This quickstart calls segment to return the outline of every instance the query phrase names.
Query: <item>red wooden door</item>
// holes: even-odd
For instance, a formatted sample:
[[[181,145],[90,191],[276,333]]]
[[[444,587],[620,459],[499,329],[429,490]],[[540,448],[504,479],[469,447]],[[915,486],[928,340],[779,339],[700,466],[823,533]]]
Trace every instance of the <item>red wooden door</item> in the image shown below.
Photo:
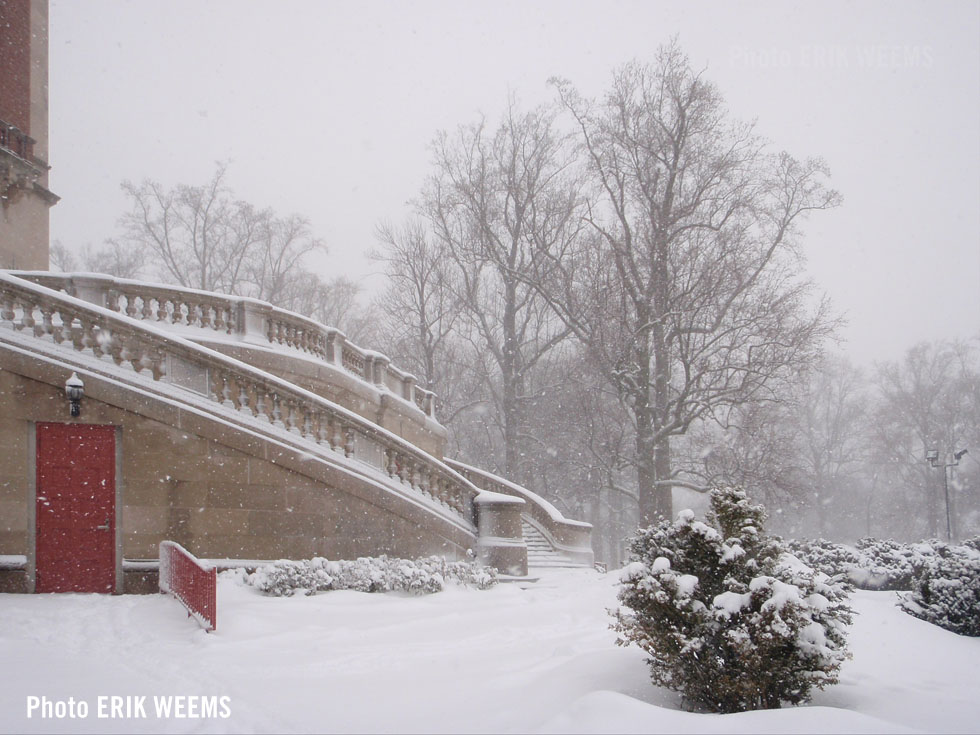
[[[37,464],[36,547],[36,592],[113,592],[115,577],[115,429],[111,426],[46,423],[38,423],[36,447]]]

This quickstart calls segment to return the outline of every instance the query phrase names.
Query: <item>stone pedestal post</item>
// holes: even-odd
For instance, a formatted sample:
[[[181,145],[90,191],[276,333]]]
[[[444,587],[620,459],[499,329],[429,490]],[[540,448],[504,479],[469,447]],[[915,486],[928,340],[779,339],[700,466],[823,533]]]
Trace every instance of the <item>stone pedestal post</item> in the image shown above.
[[[477,558],[482,564],[496,568],[499,573],[516,576],[527,576],[527,549],[523,536],[521,521],[521,513],[525,505],[524,499],[483,490],[474,499],[477,515],[478,536],[477,545]]]

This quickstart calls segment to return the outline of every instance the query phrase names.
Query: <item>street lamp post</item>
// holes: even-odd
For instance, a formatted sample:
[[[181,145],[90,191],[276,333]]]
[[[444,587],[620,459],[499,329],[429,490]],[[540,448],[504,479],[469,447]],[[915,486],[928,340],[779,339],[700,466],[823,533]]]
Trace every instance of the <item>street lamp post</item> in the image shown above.
[[[944,454],[942,464],[940,462],[938,449],[931,449],[926,451],[926,458],[931,467],[937,468],[942,467],[943,471],[944,492],[947,527],[947,540],[951,541],[951,524],[949,498],[947,474],[947,469],[958,465],[961,458],[967,453],[966,449],[953,453],[953,462],[948,462],[948,454]]]

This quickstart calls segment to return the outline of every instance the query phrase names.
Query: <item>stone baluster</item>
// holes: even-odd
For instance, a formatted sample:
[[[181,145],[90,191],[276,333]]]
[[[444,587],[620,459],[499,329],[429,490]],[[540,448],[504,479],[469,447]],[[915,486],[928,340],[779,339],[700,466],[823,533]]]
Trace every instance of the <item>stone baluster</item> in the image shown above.
[[[327,419],[323,412],[318,411],[315,413],[316,429],[316,442],[320,445],[331,449],[330,445],[329,424]]]
[[[67,323],[71,324],[70,330],[70,334],[72,341],[74,350],[81,352],[85,347],[84,337],[85,335],[85,328],[82,320],[73,314],[70,314],[70,321]],[[77,326],[73,323],[78,320],[79,324]]]
[[[12,326],[15,317],[14,302],[12,298],[6,295],[5,295],[0,303],[0,319],[5,322],[9,322]]]
[[[71,325],[72,319],[70,315],[66,315],[63,310],[56,310],[58,321],[56,325],[52,317],[52,338],[56,344],[60,344],[71,337]]]
[[[117,313],[122,311],[120,304],[122,295],[117,289],[108,288],[101,294],[101,298],[86,298],[99,306],[103,306],[109,310]]]
[[[109,339],[106,340],[105,350],[114,363],[118,365],[122,365],[123,359],[123,336],[104,329],[103,334],[109,334]]]
[[[134,372],[140,373],[144,368],[143,360],[142,359],[145,352],[145,346],[136,334],[131,334],[126,337],[121,355],[122,359],[128,363]]]
[[[220,376],[221,385],[220,389],[221,405],[231,409],[235,409],[235,405],[232,399],[232,385],[234,378],[230,373],[222,372]]]
[[[34,336],[40,338],[53,333],[52,315],[54,309],[49,305],[42,303],[39,307],[41,318],[41,323],[34,326]]]
[[[238,381],[239,392],[238,403],[240,412],[253,416],[257,414],[252,408],[247,383],[243,380]]]
[[[70,316],[65,314],[63,310],[57,310],[58,322],[56,325],[52,318],[52,338],[56,344],[61,344],[71,336],[71,324],[72,320]]]
[[[103,351],[98,338],[98,334],[95,325],[90,321],[81,317],[82,327],[82,342],[83,348],[89,349],[96,358],[101,358]]]
[[[103,337],[101,341],[105,352],[116,365],[120,365],[123,361],[123,349],[124,345],[122,336],[109,331],[107,328],[102,331]]]
[[[332,432],[331,447],[337,452],[343,451],[345,441],[342,423],[336,419],[331,419]]]
[[[159,380],[167,374],[168,366],[166,354],[161,350],[155,348],[147,354],[147,358],[150,362],[154,380]]]
[[[300,410],[293,401],[288,401],[286,415],[288,430],[292,433],[302,435],[299,425],[298,417],[297,415]]]
[[[282,402],[278,392],[273,391],[271,394],[272,398],[272,415],[271,413],[272,424],[280,428],[286,428],[282,418]]]
[[[228,325],[226,315],[228,311],[227,305],[214,306],[214,317],[213,328],[217,331],[225,330]]]
[[[267,409],[265,399],[265,391],[258,383],[255,388],[256,393],[255,416],[259,418],[268,418]]]
[[[199,328],[205,329],[210,326],[210,307],[206,302],[200,301],[195,301],[193,305],[193,314],[194,316],[192,325]]]
[[[21,312],[21,318],[14,328],[20,331],[26,329],[32,332],[35,324],[35,321],[33,317],[33,304],[28,300],[20,300]]]

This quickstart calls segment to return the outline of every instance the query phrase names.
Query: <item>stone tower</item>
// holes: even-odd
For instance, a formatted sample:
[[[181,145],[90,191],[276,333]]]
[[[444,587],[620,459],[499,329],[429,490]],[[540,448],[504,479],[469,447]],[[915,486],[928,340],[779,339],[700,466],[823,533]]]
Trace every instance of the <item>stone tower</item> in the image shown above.
[[[47,270],[49,266],[49,208],[59,200],[48,187],[48,0],[0,0],[0,268]]]

